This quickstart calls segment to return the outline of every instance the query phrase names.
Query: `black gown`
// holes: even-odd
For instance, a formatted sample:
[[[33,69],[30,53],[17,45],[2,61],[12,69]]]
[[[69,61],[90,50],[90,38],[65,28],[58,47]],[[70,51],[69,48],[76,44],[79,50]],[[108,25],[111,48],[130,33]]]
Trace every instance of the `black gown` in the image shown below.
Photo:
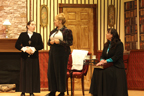
[[[36,50],[34,54],[33,55],[29,55],[28,53],[22,51],[21,54],[21,61],[20,78],[20,82],[19,91],[22,92],[27,93],[40,92],[40,78],[39,61],[38,50],[44,49],[43,48],[43,43],[41,37],[41,35],[39,33],[33,32],[33,34],[31,38],[30,39],[27,32],[22,32],[19,37],[15,45],[15,47],[19,50],[21,50],[22,47],[29,46],[34,47]]]
[[[89,92],[95,96],[128,96],[127,85],[126,75],[124,67],[123,56],[123,44],[122,42],[118,42],[116,48],[114,49],[110,48],[108,54],[106,53],[108,48],[104,48],[102,54],[101,59],[107,59],[111,58],[113,61],[114,66],[104,69],[96,69],[95,67],[91,81],[90,91]]]
[[[63,41],[60,40],[60,44],[55,44],[51,45],[50,43],[50,39],[49,38],[48,44],[50,47],[49,55],[48,68],[48,81],[49,91],[54,92],[58,91],[59,92],[65,92],[66,90],[66,78],[67,66],[69,54],[71,53],[70,46],[72,45],[73,39],[72,35],[72,31],[68,29],[64,26],[60,31],[62,32],[63,37]],[[58,31],[57,28],[53,30],[52,30],[50,34],[50,37],[54,32]]]

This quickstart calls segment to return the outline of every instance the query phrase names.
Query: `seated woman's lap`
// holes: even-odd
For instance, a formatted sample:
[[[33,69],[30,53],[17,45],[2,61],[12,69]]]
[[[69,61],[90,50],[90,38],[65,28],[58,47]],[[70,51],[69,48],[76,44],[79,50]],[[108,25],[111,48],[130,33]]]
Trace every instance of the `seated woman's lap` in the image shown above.
[[[91,82],[91,84],[90,93],[95,94],[99,96],[113,96],[113,92],[115,91],[116,83],[116,70],[114,66],[110,67],[106,69],[94,69],[93,76]]]

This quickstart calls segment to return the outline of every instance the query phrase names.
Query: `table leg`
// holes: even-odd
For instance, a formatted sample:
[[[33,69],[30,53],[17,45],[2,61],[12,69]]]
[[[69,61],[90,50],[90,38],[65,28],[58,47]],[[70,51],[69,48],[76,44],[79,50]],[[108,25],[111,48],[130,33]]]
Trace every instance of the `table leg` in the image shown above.
[[[90,79],[92,76],[92,65],[90,65]]]

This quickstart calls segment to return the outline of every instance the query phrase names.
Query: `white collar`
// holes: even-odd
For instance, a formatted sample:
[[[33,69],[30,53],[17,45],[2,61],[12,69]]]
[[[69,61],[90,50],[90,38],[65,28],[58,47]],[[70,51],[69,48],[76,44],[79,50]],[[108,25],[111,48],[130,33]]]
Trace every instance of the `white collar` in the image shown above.
[[[28,34],[33,34],[33,32],[29,30],[28,29]]]

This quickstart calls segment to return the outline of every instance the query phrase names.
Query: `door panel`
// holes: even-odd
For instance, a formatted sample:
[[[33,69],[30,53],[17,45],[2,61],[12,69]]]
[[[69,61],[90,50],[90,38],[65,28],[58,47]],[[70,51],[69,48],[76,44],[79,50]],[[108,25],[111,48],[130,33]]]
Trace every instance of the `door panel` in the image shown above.
[[[77,49],[77,41],[78,43],[77,38],[77,34],[73,34],[73,46],[71,46],[71,49],[75,49],[73,48]],[[70,29],[71,29],[73,33],[76,32],[76,25],[71,25],[73,24],[69,25],[65,25]]]
[[[63,8],[63,13],[65,14],[67,22],[66,20],[66,26],[70,29],[71,29],[73,33],[73,37],[74,41],[73,42],[73,46],[71,46],[72,51],[74,49],[82,49],[87,50],[92,53],[93,53],[93,42],[92,44],[93,40],[93,8]]]
[[[80,47],[80,49],[83,48],[81,49],[85,49],[89,48],[89,37],[88,30],[88,26],[81,26],[80,39],[80,44],[78,45],[82,45]],[[84,40],[83,41],[83,39],[84,39]]]

